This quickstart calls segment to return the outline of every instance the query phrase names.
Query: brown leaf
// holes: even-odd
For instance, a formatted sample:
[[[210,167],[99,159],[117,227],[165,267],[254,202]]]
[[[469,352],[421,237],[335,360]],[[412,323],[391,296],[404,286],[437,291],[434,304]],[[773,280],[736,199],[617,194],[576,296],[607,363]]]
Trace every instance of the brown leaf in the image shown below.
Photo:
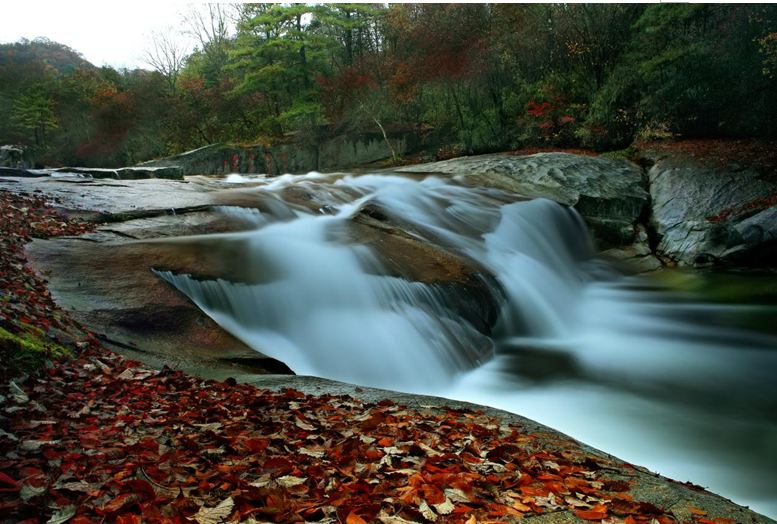
[[[367,522],[356,514],[353,510],[348,515],[346,519],[346,524],[367,524]]]
[[[219,524],[231,514],[234,506],[233,498],[229,497],[222,501],[216,506],[212,508],[201,507],[199,510],[190,520],[195,520],[199,524]]]

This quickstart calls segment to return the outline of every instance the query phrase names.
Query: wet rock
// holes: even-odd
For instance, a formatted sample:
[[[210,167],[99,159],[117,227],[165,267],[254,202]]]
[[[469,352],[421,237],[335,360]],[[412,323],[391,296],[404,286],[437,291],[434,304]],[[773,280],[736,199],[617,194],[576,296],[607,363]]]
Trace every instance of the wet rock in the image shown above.
[[[545,197],[575,208],[584,217],[600,249],[627,245],[634,241],[635,233],[634,227],[648,202],[648,194],[645,189],[641,170],[638,166],[624,160],[581,156],[563,153],[542,153],[528,156],[488,155],[457,158],[440,162],[400,168],[399,173],[425,173],[450,176],[464,184],[476,186],[493,187],[528,197]]]
[[[53,170],[54,172],[62,174],[70,174],[87,175],[93,178],[102,179],[107,178],[121,180],[133,180],[154,178],[179,180],[183,180],[183,169],[179,166],[163,166],[125,167],[113,169],[105,168],[65,167]]]
[[[478,262],[454,253],[413,231],[412,227],[388,216],[378,206],[368,205],[348,224],[347,241],[370,246],[381,261],[381,271],[410,281],[427,284],[444,298],[449,307],[483,334],[490,335],[505,298],[504,292],[495,277]]]
[[[7,145],[2,145],[0,148],[0,167],[5,168],[14,168],[22,170],[27,167],[29,167],[33,164],[25,158],[25,150],[23,146]]]
[[[23,168],[7,167],[0,166],[0,177],[34,177],[45,176],[38,173]]]
[[[649,245],[649,237],[646,228],[641,224],[636,225],[636,237],[634,243],[628,246],[612,248],[601,253],[601,256],[618,266],[623,272],[631,274],[644,273],[655,271],[663,267],[662,261],[654,255]]]
[[[766,179],[753,170],[701,163],[686,156],[675,154],[659,158],[648,173],[653,206],[651,219],[659,239],[656,253],[676,260],[682,265],[702,266],[727,262],[749,265],[768,264],[777,250],[774,244],[777,237],[777,183]]]
[[[151,268],[157,265],[182,268],[188,271],[221,274],[218,257],[212,257],[191,245],[159,242],[134,242],[104,231],[100,240],[69,239],[37,240],[28,245],[27,252],[31,265],[47,277],[53,296],[76,319],[103,336],[104,340],[120,352],[155,365],[167,364],[186,370],[217,368],[222,371],[267,372],[260,364],[269,362],[247,346],[224,331],[196,306],[153,274]],[[270,362],[267,367],[278,373],[283,367]]]
[[[123,214],[127,214],[126,218],[132,218],[132,213],[148,211],[154,214],[163,213],[176,209],[182,209],[213,204],[212,193],[216,185],[211,181],[203,180],[181,181],[158,179],[148,179],[122,182],[117,180],[61,177],[25,178],[22,184],[12,184],[10,179],[0,179],[0,189],[5,189],[15,192],[35,192],[45,195],[47,199],[59,207],[71,210],[81,210],[93,213],[115,215],[114,219],[121,220]]]

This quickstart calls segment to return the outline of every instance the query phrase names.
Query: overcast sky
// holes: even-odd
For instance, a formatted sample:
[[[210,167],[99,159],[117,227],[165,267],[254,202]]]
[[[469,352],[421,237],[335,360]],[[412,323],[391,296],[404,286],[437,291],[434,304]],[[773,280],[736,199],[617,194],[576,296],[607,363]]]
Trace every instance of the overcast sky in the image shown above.
[[[32,0],[6,0],[0,7],[0,43],[15,42],[22,38],[32,39],[41,36],[66,45],[79,52],[89,61],[98,66],[109,65],[118,68],[148,67],[143,60],[144,53],[148,49],[152,31],[180,32],[181,28],[181,14],[187,10],[189,2],[133,0],[92,2],[76,1],[43,2]]]

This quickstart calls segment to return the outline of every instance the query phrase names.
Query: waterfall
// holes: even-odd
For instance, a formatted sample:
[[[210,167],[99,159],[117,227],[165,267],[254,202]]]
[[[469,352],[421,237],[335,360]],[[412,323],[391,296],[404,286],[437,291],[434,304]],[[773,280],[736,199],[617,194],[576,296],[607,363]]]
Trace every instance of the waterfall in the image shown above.
[[[631,461],[640,463],[681,480],[693,480],[768,512],[777,513],[773,488],[777,483],[777,357],[775,340],[716,325],[717,319],[734,316],[742,310],[696,304],[692,298],[672,295],[641,280],[622,278],[596,258],[582,218],[572,209],[544,199],[524,200],[495,190],[465,187],[436,177],[418,179],[389,175],[335,176],[316,174],[249,179],[257,209],[222,207],[221,213],[251,230],[233,235],[242,245],[240,263],[251,267],[252,281],[234,282],[159,271],[158,275],[189,297],[225,329],[256,350],[286,363],[294,372],[403,391],[436,394],[503,408],[538,420]],[[488,297],[461,297],[448,288],[395,275],[387,265],[394,253],[380,253],[353,233],[353,223],[361,221],[450,252],[495,282],[482,286]],[[477,325],[462,310],[480,308],[478,300],[499,305],[499,314],[492,326]],[[321,205],[319,211],[305,204],[313,199]]]

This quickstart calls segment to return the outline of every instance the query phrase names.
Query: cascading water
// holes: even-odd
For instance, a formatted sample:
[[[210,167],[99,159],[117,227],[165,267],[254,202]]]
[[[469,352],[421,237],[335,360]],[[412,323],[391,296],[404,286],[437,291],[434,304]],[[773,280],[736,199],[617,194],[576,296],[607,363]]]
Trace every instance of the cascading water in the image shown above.
[[[775,340],[715,326],[714,319],[727,313],[718,306],[701,306],[650,287],[640,280],[622,278],[594,257],[584,223],[575,211],[547,200],[520,201],[499,191],[462,187],[432,177],[421,180],[385,175],[332,177],[316,174],[252,180],[259,210],[223,207],[224,213],[254,229],[231,236],[246,246],[243,263],[254,268],[255,281],[200,280],[163,271],[158,274],[187,295],[219,324],[257,350],[286,363],[294,372],[411,392],[432,393],[498,407],[531,417],[601,448],[675,478],[704,484],[764,513],[777,515],[777,400]],[[482,333],[460,313],[446,290],[388,274],[384,257],[352,237],[349,227],[355,216],[368,207],[378,211],[407,235],[440,246],[492,274],[499,286],[490,288],[491,300],[501,304],[501,313],[492,333]],[[284,201],[284,191],[291,187],[311,192],[326,213],[316,213]]]

